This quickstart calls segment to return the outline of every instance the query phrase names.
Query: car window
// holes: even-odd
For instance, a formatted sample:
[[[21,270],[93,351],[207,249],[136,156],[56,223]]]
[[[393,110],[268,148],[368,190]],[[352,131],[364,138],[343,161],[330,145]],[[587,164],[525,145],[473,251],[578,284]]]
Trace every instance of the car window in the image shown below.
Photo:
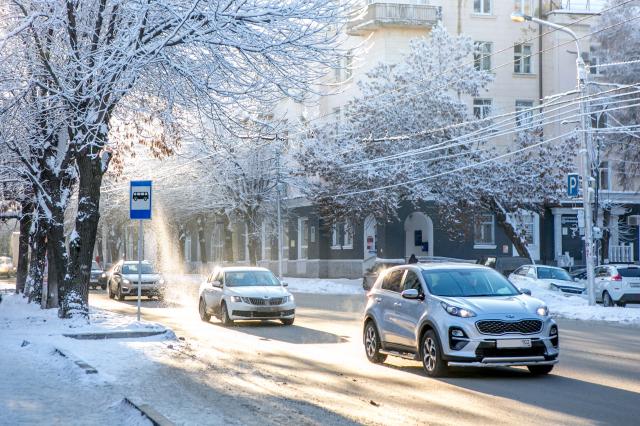
[[[600,267],[596,269],[595,273],[596,277],[607,277],[609,276],[609,272],[607,267]]]
[[[408,270],[405,276],[403,286],[403,291],[410,289],[414,289],[418,291],[419,294],[422,294],[423,292],[419,277],[414,271]]]
[[[539,279],[554,279],[567,281],[571,281],[570,275],[563,269],[554,268],[548,267],[538,267],[537,270]]]
[[[445,269],[441,270],[426,270],[422,272],[424,278],[430,293],[434,295],[451,297],[496,296],[510,296],[519,294],[518,290],[503,276],[494,270],[486,269]]]
[[[387,273],[384,278],[382,285],[382,289],[395,292],[400,292],[401,283],[402,281],[402,277],[405,271],[402,269],[398,270],[395,270]]]
[[[517,270],[516,273],[518,275],[522,276],[526,276],[529,270],[529,267],[527,266],[523,266]]]
[[[139,274],[139,266],[136,262],[131,264],[126,264],[122,266],[122,270],[124,275],[133,274]],[[143,274],[156,274],[151,264],[141,264],[140,273]]]
[[[262,271],[249,270],[245,271],[227,271],[225,274],[225,285],[229,287],[239,287],[262,286],[278,286],[282,285],[272,272],[268,271]]]
[[[640,277],[640,268],[636,267],[617,267],[618,273],[623,277],[628,277],[635,278]]]
[[[526,275],[531,278],[536,278],[536,268],[534,267],[528,267],[528,271]]]

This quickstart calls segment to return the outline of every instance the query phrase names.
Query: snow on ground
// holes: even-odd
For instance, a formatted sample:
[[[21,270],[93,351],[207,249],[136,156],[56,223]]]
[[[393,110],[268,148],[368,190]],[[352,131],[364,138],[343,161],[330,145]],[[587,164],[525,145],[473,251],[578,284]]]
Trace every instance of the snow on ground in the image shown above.
[[[365,294],[362,285],[362,279],[331,279],[305,278],[283,277],[283,281],[287,283],[289,291],[302,293],[350,295],[351,294],[358,295]]]
[[[620,307],[604,307],[601,305],[589,306],[587,295],[570,295],[540,287],[531,287],[532,296],[543,300],[548,306],[552,316],[570,319],[596,321],[605,321],[616,322],[626,324],[640,324],[640,310],[633,305],[628,305],[624,308]]]
[[[63,333],[108,332],[116,330],[165,330],[160,324],[142,321],[138,322],[124,316],[101,310],[91,309],[91,325],[79,320],[60,320],[55,309],[43,310],[34,304],[30,304],[20,295],[5,293],[0,304],[0,405],[0,424],[109,424],[142,425],[151,424],[140,413],[128,404],[123,403],[124,393],[113,389],[113,383],[110,376],[100,373],[100,366],[119,358],[118,362],[129,362],[132,366],[146,358],[146,352],[162,344],[162,340],[173,337],[172,332],[153,338],[88,341],[62,337]],[[99,374],[88,374],[74,363],[77,358],[99,368]],[[67,357],[62,356],[56,349],[65,353]],[[73,411],[73,419],[68,418]]]

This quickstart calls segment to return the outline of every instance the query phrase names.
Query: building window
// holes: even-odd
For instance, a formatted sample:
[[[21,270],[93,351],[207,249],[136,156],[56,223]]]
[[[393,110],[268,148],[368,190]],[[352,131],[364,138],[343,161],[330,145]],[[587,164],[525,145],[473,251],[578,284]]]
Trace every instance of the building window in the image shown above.
[[[494,216],[491,214],[482,214],[476,216],[474,222],[474,243],[477,245],[495,245],[495,236],[494,227],[495,229]]]
[[[271,228],[267,222],[263,222],[261,228],[261,256],[262,260],[271,260],[271,243],[272,241]]]
[[[473,104],[473,113],[475,117],[479,119],[483,119],[489,116],[491,111],[492,101],[491,99],[474,99]]]
[[[353,232],[352,225],[350,219],[342,222],[337,223],[332,226],[332,249],[349,249],[353,248]]]
[[[477,14],[487,14],[487,15],[492,13],[492,0],[474,0],[474,13]]]
[[[601,64],[601,60],[600,58],[597,54],[597,50],[593,47],[590,48],[589,61],[589,66],[590,66],[589,70],[590,74],[595,75],[599,75],[604,74],[604,69],[597,66]]]
[[[308,259],[308,241],[309,233],[308,224],[308,220],[306,217],[298,218],[298,259]]]
[[[599,190],[610,190],[610,169],[608,161],[602,161],[598,169],[599,171]]]
[[[532,1],[530,0],[515,0],[514,9],[514,11],[525,14],[526,15],[532,15],[533,8],[532,7]]]
[[[492,44],[493,43],[489,42],[475,41],[474,58],[474,65],[476,70],[491,71],[491,60]]]
[[[224,251],[224,223],[214,223],[212,235],[211,247],[212,261],[215,262],[219,262],[223,261]]]
[[[523,127],[530,126],[533,122],[533,101],[516,100],[515,106],[516,116],[515,114],[516,124],[517,127]]]
[[[522,74],[531,74],[533,69],[532,58],[532,46],[528,44],[518,44],[514,46],[514,72]]]
[[[191,248],[192,240],[191,236],[187,236],[185,239],[184,248],[184,257],[185,261],[190,262],[191,260]]]

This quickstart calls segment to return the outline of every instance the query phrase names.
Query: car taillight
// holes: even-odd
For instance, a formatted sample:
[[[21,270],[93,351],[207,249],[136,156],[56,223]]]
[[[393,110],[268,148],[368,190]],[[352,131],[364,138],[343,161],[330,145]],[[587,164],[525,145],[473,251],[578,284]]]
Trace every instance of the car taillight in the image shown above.
[[[619,274],[612,276],[611,279],[613,281],[622,281],[622,276]]]

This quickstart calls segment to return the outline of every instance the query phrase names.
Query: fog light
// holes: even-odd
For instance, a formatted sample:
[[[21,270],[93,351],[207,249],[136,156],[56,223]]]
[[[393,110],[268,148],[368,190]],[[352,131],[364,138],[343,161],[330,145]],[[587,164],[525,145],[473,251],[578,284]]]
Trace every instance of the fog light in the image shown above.
[[[454,337],[464,337],[464,334],[462,330],[458,329],[454,329],[451,331],[451,335]]]

